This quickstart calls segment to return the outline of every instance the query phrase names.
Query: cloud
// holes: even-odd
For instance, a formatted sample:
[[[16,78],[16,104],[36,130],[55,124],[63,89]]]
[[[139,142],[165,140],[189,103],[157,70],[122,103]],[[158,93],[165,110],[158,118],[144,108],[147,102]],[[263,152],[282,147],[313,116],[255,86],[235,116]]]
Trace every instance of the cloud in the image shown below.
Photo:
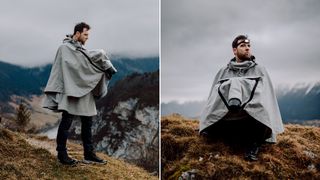
[[[159,42],[158,36],[159,32],[159,6],[157,0],[139,0],[135,1],[127,0],[119,0],[115,1],[107,0],[87,1],[71,0],[65,1],[61,0],[53,1],[34,0],[22,1],[14,1],[5,0],[1,2],[0,11],[1,17],[0,21],[2,29],[0,35],[1,42],[0,47],[0,59],[12,63],[30,66],[52,62],[56,51],[65,35],[69,33],[73,33],[73,28],[76,23],[84,21],[91,25],[92,29],[87,44],[87,48],[102,48],[113,54],[129,57],[135,57],[158,56]]]
[[[320,2],[315,0],[304,1],[294,0],[281,0],[261,1],[249,0],[233,1],[229,0],[223,1],[199,0],[201,1],[183,0],[162,0],[161,15],[162,15],[161,28],[161,97],[163,102],[167,102],[173,100],[182,101],[200,100],[205,99],[208,95],[214,76],[221,67],[225,65],[233,56],[231,46],[232,41],[238,34],[247,34],[251,40],[252,44],[252,52],[256,57],[258,63],[266,67],[275,85],[286,83],[290,83],[319,81],[320,73],[319,69],[320,62],[318,59],[320,55],[317,40],[320,35]]]

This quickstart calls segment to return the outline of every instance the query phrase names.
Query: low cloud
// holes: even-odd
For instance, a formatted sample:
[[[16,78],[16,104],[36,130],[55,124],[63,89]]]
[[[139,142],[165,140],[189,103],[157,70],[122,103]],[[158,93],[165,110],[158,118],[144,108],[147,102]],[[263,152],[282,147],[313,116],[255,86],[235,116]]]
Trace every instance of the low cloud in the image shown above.
[[[52,1],[33,0],[17,2],[6,0],[1,2],[0,10],[1,14],[0,24],[2,29],[0,35],[1,42],[0,47],[0,60],[17,64],[29,66],[37,65],[52,62],[54,58],[56,50],[61,43],[65,35],[73,32],[74,25],[79,22],[84,21],[91,25],[92,28],[86,46],[93,49],[101,48],[106,49],[109,53],[129,57],[135,57],[158,56],[159,42],[158,38],[159,30],[159,20],[158,22],[159,6],[157,0],[140,0],[136,1],[124,0],[113,1],[109,0],[85,1],[74,0],[64,1],[60,0]]]
[[[278,0],[266,1],[245,0],[239,1],[220,1],[202,0],[198,1],[186,0],[162,0],[162,28],[161,81],[162,101],[166,102],[174,100],[181,102],[195,100],[201,100],[207,98],[214,77],[217,72],[222,66],[226,65],[233,56],[231,47],[231,43],[236,36],[240,34],[247,34],[251,40],[253,54],[255,55],[258,63],[266,67],[275,85],[276,86],[286,83],[293,84],[299,82],[306,82],[319,81],[320,73],[318,69],[320,64],[319,58],[320,54],[318,46],[318,37],[320,37],[320,13],[318,9],[320,6],[320,2],[315,0],[306,1],[292,0],[276,1]]]

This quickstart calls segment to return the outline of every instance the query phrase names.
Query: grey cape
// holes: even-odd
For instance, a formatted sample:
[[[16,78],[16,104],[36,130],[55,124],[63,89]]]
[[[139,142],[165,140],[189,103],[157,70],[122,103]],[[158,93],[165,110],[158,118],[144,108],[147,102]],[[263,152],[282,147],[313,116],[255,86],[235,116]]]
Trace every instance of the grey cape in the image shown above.
[[[215,77],[206,103],[200,118],[200,133],[210,126],[223,119],[226,120],[237,120],[243,118],[248,115],[268,127],[272,130],[271,137],[266,141],[272,142],[276,142],[276,135],[284,131],[282,120],[273,87],[269,76],[265,68],[251,60],[240,63],[236,63],[233,58],[228,65],[220,70]],[[242,103],[241,106],[246,114],[233,114],[229,112],[229,107],[227,102],[232,98],[236,98],[240,99]]]
[[[58,49],[47,84],[44,90],[45,96],[43,103],[43,107],[59,112],[63,110],[73,115],[92,116],[97,114],[95,103],[95,99],[105,96],[107,92],[107,85],[109,81],[106,77],[105,71],[110,68],[115,69],[109,59],[105,51],[101,50],[97,50],[87,51],[78,41],[74,41],[71,37],[67,36],[62,45]]]

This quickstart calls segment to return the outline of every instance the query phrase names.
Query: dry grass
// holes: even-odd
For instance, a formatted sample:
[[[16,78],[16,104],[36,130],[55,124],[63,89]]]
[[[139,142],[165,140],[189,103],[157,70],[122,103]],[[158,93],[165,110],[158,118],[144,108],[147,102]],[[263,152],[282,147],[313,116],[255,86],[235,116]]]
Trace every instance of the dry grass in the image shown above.
[[[50,153],[47,149],[31,146],[25,139],[27,135],[15,133],[0,127],[0,179],[159,179],[155,176],[152,176],[146,171],[136,166],[124,162],[124,161],[112,158],[99,153],[97,154],[108,161],[107,165],[89,165],[79,164],[75,167],[70,167],[62,165],[56,160],[55,156]],[[82,153],[82,146],[68,142],[69,150],[71,156],[80,160],[83,158]],[[43,137],[34,137],[27,137],[39,142],[42,141],[49,144],[53,142]]]
[[[193,169],[196,173],[196,179],[302,179],[320,179],[320,128],[307,126],[295,125],[285,125],[285,132],[278,136],[278,143],[271,145],[264,145],[261,150],[258,162],[248,162],[243,159],[245,148],[238,145],[227,145],[221,141],[217,141],[209,140],[198,135],[198,120],[188,120],[176,114],[175,115],[165,116],[161,118],[161,145],[162,179],[178,179],[182,173]]]

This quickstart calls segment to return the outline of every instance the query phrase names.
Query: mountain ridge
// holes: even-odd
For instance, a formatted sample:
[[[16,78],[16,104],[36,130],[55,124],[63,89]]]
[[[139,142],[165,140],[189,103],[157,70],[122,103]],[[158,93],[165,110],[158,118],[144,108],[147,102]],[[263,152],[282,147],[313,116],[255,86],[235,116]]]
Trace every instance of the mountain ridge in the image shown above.
[[[288,86],[284,86],[276,88],[276,94],[281,114],[284,122],[300,122],[308,120],[315,120],[320,119],[320,81],[309,83],[298,83],[294,85]],[[161,103],[162,110],[162,115],[167,115],[173,113],[179,113],[185,116],[190,117],[199,117],[203,107],[204,107],[206,101],[205,100],[201,101],[193,101],[182,103],[180,103],[173,101],[166,103]]]
[[[43,93],[43,89],[47,82],[51,69],[52,64],[47,64],[42,66],[36,67],[25,67],[1,61],[0,62],[0,106],[5,106],[6,102],[10,101],[10,97],[13,95],[29,97],[33,95],[39,95]],[[155,71],[159,69],[159,57],[151,57],[149,58],[130,59],[128,58],[117,58],[112,61],[114,65],[118,70],[118,72],[112,78],[108,86],[113,86],[116,82],[133,73],[138,73],[151,72]],[[14,111],[14,109],[8,107],[4,107],[5,110]],[[1,114],[2,109],[0,109]]]

